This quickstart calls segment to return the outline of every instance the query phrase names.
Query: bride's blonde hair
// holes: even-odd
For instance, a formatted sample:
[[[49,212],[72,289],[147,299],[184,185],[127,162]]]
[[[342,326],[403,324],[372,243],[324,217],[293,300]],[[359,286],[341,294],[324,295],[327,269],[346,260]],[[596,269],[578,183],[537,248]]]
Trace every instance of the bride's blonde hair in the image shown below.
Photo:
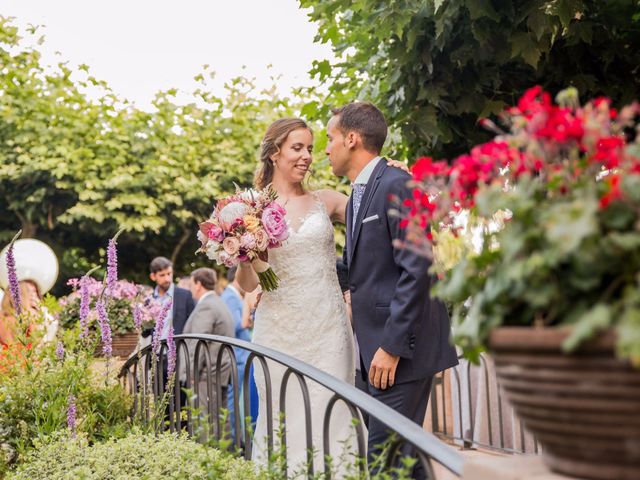
[[[274,167],[271,157],[279,152],[281,147],[291,132],[300,129],[305,129],[312,133],[312,131],[304,120],[297,118],[285,118],[274,121],[268,128],[261,143],[260,156],[260,167],[256,173],[254,181],[255,185],[259,189],[263,189],[273,181]]]

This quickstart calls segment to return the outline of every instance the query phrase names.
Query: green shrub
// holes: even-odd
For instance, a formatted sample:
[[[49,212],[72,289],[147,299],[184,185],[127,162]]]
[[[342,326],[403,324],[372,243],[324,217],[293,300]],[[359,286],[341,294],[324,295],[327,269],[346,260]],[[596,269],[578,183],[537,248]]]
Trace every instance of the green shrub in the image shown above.
[[[92,374],[90,367],[91,358],[85,352],[68,356],[63,363],[45,355],[37,357],[18,375],[4,376],[0,377],[0,476],[7,470],[9,466],[29,451],[37,440],[41,440],[58,430],[67,428],[68,395],[75,395],[77,410],[77,432],[85,432],[89,441],[97,441],[113,436],[123,436],[129,428],[127,415],[129,411],[131,401],[122,387],[115,382],[105,383],[104,378],[98,379]]]
[[[239,479],[251,480],[261,478],[252,463],[204,446],[190,440],[184,435],[166,433],[157,435],[145,434],[135,431],[126,437],[92,445],[84,438],[71,439],[65,434],[58,434],[49,441],[39,444],[37,449],[29,454],[25,463],[9,476],[8,480],[48,480],[67,479],[98,480],[121,479],[206,479],[210,478],[234,480]],[[215,477],[210,477],[208,472],[216,471]]]

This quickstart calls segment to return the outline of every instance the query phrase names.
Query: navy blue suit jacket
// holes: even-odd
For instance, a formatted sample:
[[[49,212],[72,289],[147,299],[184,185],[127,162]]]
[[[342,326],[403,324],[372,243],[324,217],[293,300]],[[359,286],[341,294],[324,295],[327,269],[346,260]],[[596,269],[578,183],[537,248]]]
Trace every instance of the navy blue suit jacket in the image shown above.
[[[194,300],[190,291],[179,287],[175,286],[174,291],[172,311],[173,315],[173,326],[175,335],[182,334],[186,323],[195,306]]]
[[[386,352],[401,356],[396,373],[396,384],[429,377],[458,363],[455,349],[450,343],[450,322],[445,303],[430,297],[430,290],[434,279],[428,272],[431,262],[409,250],[394,248],[393,239],[404,239],[404,230],[400,228],[400,217],[387,214],[393,206],[389,196],[395,196],[401,200],[412,196],[407,184],[411,177],[400,169],[389,167],[383,159],[375,168],[367,184],[356,219],[352,218],[352,198],[348,203],[346,215],[347,223],[347,242],[345,250],[345,260],[348,266],[354,327],[360,348],[362,372],[365,379],[375,352],[381,346]],[[349,234],[355,221],[353,236]]]

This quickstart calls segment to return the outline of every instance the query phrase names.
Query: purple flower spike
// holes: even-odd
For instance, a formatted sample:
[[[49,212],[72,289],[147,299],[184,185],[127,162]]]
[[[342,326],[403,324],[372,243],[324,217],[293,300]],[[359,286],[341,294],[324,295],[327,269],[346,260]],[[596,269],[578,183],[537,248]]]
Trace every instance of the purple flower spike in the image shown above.
[[[105,303],[101,298],[96,304],[96,308],[98,320],[99,325],[101,333],[101,338],[103,350],[103,354],[109,359],[112,355],[112,335]]]
[[[62,341],[60,341],[57,343],[56,352],[56,356],[58,360],[62,361],[64,358],[65,352],[64,345]]]
[[[168,300],[163,306],[157,318],[153,334],[152,347],[153,352],[157,355],[160,350],[161,335],[164,328],[164,323],[167,316],[172,306],[172,301]]]
[[[80,283],[80,310],[79,312],[81,329],[80,338],[87,338],[89,334],[88,325],[88,318],[90,311],[89,279],[86,275],[81,278]]]
[[[168,378],[171,378],[175,371],[176,363],[176,344],[174,340],[174,330],[172,326],[169,330],[167,339],[168,353]]]
[[[73,394],[69,394],[68,398],[67,419],[67,425],[70,432],[71,432],[72,438],[76,438],[76,416],[77,412],[76,407],[76,400]]]
[[[10,245],[6,255],[6,263],[8,275],[9,287],[11,297],[17,317],[21,314],[22,309],[19,283],[16,270],[16,265],[14,251],[14,245],[13,241]]]
[[[136,329],[137,330],[141,330],[142,326],[143,318],[143,313],[141,308],[139,304],[137,302],[134,306],[133,311],[133,315],[134,325]]]
[[[118,265],[116,243],[115,239],[111,238],[108,243],[107,254],[107,288],[109,295],[113,295],[117,287],[118,277]]]

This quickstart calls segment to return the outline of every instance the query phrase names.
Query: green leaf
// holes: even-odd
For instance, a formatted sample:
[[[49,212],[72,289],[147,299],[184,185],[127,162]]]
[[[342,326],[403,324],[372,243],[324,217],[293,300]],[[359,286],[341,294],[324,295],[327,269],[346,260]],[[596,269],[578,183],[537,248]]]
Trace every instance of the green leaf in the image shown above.
[[[471,20],[476,20],[483,17],[487,17],[497,22],[501,19],[499,15],[494,8],[490,0],[465,0],[465,4],[470,14]]]
[[[610,326],[612,318],[610,306],[600,303],[595,305],[592,309],[583,315],[573,326],[571,333],[563,343],[562,346],[563,351],[570,352],[574,350],[583,342],[592,338],[595,334],[604,330]]]
[[[598,225],[596,215],[598,211],[598,206],[595,200],[591,199],[579,199],[572,202],[567,202],[555,203],[550,206],[548,211],[543,215],[543,220],[546,231],[546,237],[558,250],[561,254],[565,255],[573,252],[578,249],[582,241],[587,237],[594,234],[598,231]]]
[[[527,19],[527,25],[529,29],[533,32],[535,36],[538,41],[542,38],[545,33],[548,33],[549,25],[548,17],[541,8],[537,8],[531,13]]]

